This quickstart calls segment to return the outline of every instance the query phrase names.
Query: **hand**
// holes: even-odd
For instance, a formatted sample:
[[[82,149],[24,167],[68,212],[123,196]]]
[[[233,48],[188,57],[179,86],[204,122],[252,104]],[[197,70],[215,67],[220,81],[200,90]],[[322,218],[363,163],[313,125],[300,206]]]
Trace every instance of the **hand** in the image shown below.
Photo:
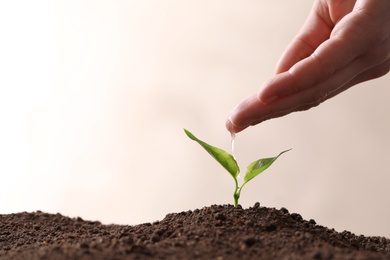
[[[239,132],[251,125],[255,125],[269,119],[283,116],[292,112],[307,110],[359,83],[385,75],[390,69],[390,0],[316,0],[309,16],[303,27],[281,57],[276,70],[276,75],[264,83],[260,88],[257,94],[242,102],[231,112],[226,124],[227,129],[233,133]]]

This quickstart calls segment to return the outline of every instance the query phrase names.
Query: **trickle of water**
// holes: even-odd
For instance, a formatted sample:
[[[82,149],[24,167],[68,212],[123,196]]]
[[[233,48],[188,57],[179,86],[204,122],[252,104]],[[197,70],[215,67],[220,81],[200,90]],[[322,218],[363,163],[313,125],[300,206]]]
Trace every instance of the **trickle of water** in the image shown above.
[[[236,135],[233,133],[231,133],[231,148],[232,154],[234,159],[236,159],[235,152],[234,153],[235,143],[235,139]]]
[[[236,135],[233,133],[231,133],[231,149],[233,158],[236,160],[235,151],[235,139]],[[238,179],[240,179],[240,172],[238,175]]]

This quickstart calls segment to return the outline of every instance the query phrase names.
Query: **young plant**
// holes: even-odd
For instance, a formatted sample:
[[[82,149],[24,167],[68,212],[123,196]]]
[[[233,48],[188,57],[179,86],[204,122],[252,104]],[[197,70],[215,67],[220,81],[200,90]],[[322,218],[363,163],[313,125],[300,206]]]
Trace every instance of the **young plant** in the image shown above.
[[[232,155],[225,151],[221,149],[208,144],[194,136],[190,131],[184,129],[187,136],[191,139],[195,141],[199,144],[217,161],[227,170],[234,179],[235,183],[235,188],[233,196],[234,198],[234,205],[237,206],[243,186],[247,183],[265,170],[281,155],[286,152],[290,150],[286,150],[280,153],[275,157],[259,159],[251,163],[247,168],[246,174],[244,178],[244,182],[239,187],[238,178],[240,171],[239,167],[236,160]]]

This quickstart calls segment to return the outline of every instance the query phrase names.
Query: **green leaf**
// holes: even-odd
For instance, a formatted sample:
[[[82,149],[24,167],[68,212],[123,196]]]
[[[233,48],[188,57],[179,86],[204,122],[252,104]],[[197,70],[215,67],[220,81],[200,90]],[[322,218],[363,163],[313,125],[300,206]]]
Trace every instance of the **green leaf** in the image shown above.
[[[269,167],[270,167],[273,162],[281,155],[286,152],[292,150],[290,149],[288,150],[286,150],[280,153],[278,156],[270,158],[265,158],[257,160],[252,163],[247,167],[247,171],[245,176],[243,185],[241,187],[248,182],[261,173]]]
[[[235,180],[240,172],[239,167],[236,161],[232,155],[221,149],[208,144],[194,136],[191,132],[185,129],[184,130],[184,131],[189,138],[197,142],[217,161],[232,175]]]

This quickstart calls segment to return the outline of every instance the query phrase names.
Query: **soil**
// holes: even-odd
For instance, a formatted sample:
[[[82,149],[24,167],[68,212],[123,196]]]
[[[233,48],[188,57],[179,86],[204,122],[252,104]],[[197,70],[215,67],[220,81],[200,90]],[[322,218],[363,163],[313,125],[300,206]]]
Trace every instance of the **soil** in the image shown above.
[[[383,237],[373,237],[357,236],[348,231],[340,232],[316,224],[314,220],[305,221],[298,213],[290,213],[284,208],[278,209],[262,207],[257,203],[252,207],[245,209],[228,205],[215,205],[185,212],[168,214],[163,220],[134,226],[124,225],[104,225],[97,221],[87,221],[80,218],[70,218],[57,214],[50,214],[39,211],[31,213],[23,213],[0,215],[0,259],[220,259],[379,259],[390,259],[390,240]]]

